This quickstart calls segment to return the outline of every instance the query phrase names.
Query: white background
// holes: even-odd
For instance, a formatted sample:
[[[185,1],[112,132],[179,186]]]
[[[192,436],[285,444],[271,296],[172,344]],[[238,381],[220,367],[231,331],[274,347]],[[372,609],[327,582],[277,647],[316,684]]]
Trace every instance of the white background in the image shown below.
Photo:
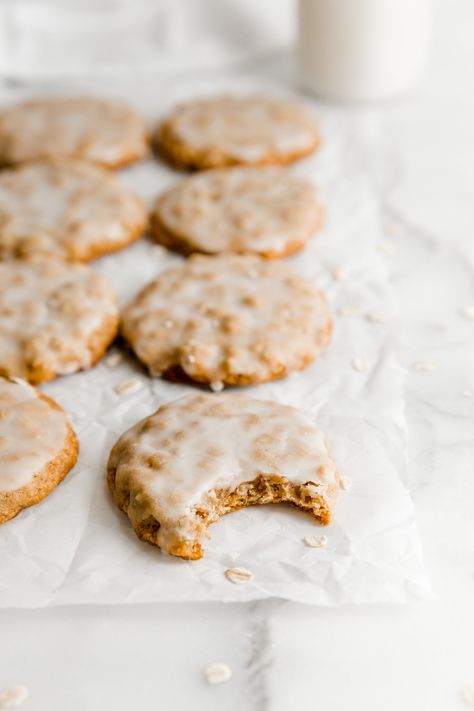
[[[399,355],[409,370],[406,393],[407,412],[410,428],[410,484],[435,595],[432,600],[413,605],[318,608],[278,601],[238,604],[170,604],[0,612],[0,687],[23,683],[31,690],[24,708],[36,711],[120,711],[141,706],[152,709],[207,709],[273,711],[321,707],[328,711],[354,709],[394,711],[454,711],[466,708],[459,693],[464,685],[474,686],[474,433],[474,398],[461,394],[468,388],[474,393],[474,323],[460,316],[460,308],[474,302],[474,87],[474,6],[470,0],[446,0],[439,5],[437,40],[431,70],[416,97],[380,108],[338,109],[351,112],[368,145],[364,168],[370,174],[394,253],[387,257],[402,313]],[[253,62],[253,72],[263,79],[292,82],[290,52],[273,50]],[[219,687],[207,687],[202,675],[204,665],[223,660],[233,668],[233,679]],[[417,360],[433,360],[439,367],[432,373],[416,372],[411,365]]]

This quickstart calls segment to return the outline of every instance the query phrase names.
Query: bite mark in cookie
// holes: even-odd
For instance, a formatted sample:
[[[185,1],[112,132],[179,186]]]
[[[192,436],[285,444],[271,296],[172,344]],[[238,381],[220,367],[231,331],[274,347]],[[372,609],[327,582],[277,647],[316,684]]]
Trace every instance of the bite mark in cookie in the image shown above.
[[[118,506],[127,514],[138,537],[159,547],[169,554],[192,560],[202,558],[203,544],[208,526],[226,513],[254,504],[287,502],[311,514],[320,524],[330,523],[339,488],[338,472],[329,452],[325,436],[314,423],[299,410],[273,402],[253,399],[243,395],[190,395],[163,406],[153,415],[143,420],[122,435],[111,451],[108,467],[108,484]]]

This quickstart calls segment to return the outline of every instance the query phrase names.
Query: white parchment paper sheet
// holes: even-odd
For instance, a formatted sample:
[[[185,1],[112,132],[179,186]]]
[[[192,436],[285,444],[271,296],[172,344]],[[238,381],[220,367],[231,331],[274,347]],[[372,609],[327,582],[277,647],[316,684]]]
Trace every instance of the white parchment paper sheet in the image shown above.
[[[305,251],[289,260],[296,270],[312,278],[329,293],[335,317],[335,333],[330,347],[311,367],[282,381],[245,389],[250,395],[299,406],[325,430],[342,474],[353,484],[339,495],[334,524],[322,529],[307,515],[282,505],[249,508],[226,516],[211,527],[204,559],[191,563],[167,556],[137,539],[125,515],[117,510],[106,488],[105,467],[111,446],[122,432],[161,404],[191,392],[194,388],[150,378],[129,354],[119,366],[109,367],[103,362],[89,372],[61,378],[43,388],[69,412],[82,448],[77,466],[49,498],[0,528],[0,606],[30,607],[76,603],[111,603],[190,600],[245,600],[275,596],[311,603],[327,604],[402,601],[426,594],[429,588],[422,564],[412,502],[405,486],[405,424],[403,410],[403,373],[394,356],[393,345],[397,318],[388,283],[384,237],[378,220],[376,199],[368,179],[368,153],[349,114],[319,109],[325,140],[321,151],[291,169],[310,178],[322,189],[328,202],[326,226]],[[93,266],[111,279],[124,304],[157,273],[183,260],[145,239],[127,250],[95,262]],[[154,159],[123,172],[125,182],[148,200],[181,177]],[[191,87],[178,80],[173,88],[163,86],[129,92],[129,99],[155,118],[178,98],[213,90],[216,86]],[[242,566],[254,572],[254,580],[246,585],[234,585],[222,574],[230,566]],[[324,534],[329,538],[325,548],[310,549],[301,541],[305,535]],[[137,392],[118,395],[114,386],[134,377],[142,384]],[[351,363],[357,357],[368,361],[368,371],[356,371]],[[366,315],[374,313],[389,317],[383,322],[372,322]],[[337,312],[347,306],[360,313],[342,316]],[[232,83],[226,89],[247,89],[248,83]]]

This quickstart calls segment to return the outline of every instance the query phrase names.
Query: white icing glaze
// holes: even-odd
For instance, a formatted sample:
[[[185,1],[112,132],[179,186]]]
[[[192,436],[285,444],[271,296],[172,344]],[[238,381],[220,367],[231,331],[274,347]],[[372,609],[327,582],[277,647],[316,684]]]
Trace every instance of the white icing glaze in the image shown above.
[[[65,413],[56,409],[44,400],[40,399],[38,392],[25,382],[17,379],[11,381],[0,376],[0,492],[14,491],[29,483],[33,478],[34,474],[38,472],[56,456],[63,446],[67,435],[67,421]]]
[[[67,160],[26,164],[15,170],[4,171],[0,175],[0,257],[5,258],[35,254],[48,254],[75,259],[80,261],[114,249],[125,244],[143,229],[146,223],[146,210],[142,201],[125,190],[115,176],[100,168],[90,164]]]
[[[130,493],[129,516],[135,525],[151,515],[160,523],[157,539],[158,546],[169,552],[178,540],[195,537],[195,508],[211,506],[218,489],[233,491],[242,483],[252,481],[260,474],[284,477],[293,484],[310,484],[331,510],[338,487],[338,473],[329,453],[324,434],[303,412],[274,402],[252,399],[244,395],[190,395],[163,406],[153,415],[143,420],[121,436],[112,451],[109,466],[115,470],[115,489],[119,496]]]
[[[159,374],[178,364],[190,378],[207,382],[239,383],[264,381],[303,367],[314,358],[328,342],[331,330],[331,321],[325,296],[312,283],[281,262],[269,262],[255,256],[224,255],[213,257],[195,255],[181,266],[160,274],[123,312],[122,323],[123,332],[141,361],[146,364],[152,373]]]
[[[52,97],[28,101],[6,109],[0,113],[0,159],[7,163],[17,163],[47,157],[72,157],[81,158],[111,167],[144,157],[148,151],[145,125],[140,117],[128,107],[120,103],[89,97]]]
[[[160,224],[170,232],[171,242],[174,234],[192,250],[210,253],[229,252],[283,255],[295,245],[302,247],[320,224],[323,210],[321,202],[313,186],[307,181],[291,174],[282,168],[274,167],[264,168],[238,167],[206,171],[187,177],[158,199],[155,210]]]
[[[227,156],[243,162],[257,163],[271,156],[275,157],[308,152],[318,144],[319,136],[313,120],[302,106],[286,101],[264,96],[255,95],[236,97],[223,96],[192,101],[178,106],[168,120],[168,124],[175,139],[198,150],[210,150],[216,148]]]
[[[0,263],[0,369],[9,374],[27,378],[30,372],[40,367],[45,367],[56,374],[72,373],[91,364],[91,340],[99,334],[106,320],[117,317],[116,298],[112,288],[106,279],[85,266],[50,260],[35,259],[34,261],[15,261]]]

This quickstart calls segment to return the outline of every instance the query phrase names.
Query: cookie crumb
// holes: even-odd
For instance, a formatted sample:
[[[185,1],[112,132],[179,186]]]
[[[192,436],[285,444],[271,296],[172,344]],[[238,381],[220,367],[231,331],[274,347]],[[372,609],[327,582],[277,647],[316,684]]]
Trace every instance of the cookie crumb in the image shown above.
[[[108,356],[105,360],[105,365],[108,367],[112,367],[110,368],[117,366],[121,361],[122,363],[123,358],[122,354],[117,352],[118,353],[113,353]]]
[[[342,316],[358,316],[362,314],[362,307],[358,304],[346,304],[339,309],[338,313]]]
[[[381,312],[368,312],[366,315],[367,320],[373,323],[380,323],[384,322],[389,319],[389,315],[385,313]]]
[[[192,364],[196,362],[196,356],[192,354],[188,354],[187,356],[186,354],[185,360],[187,363]]]
[[[432,372],[436,370],[437,368],[437,364],[431,361],[416,361],[413,365],[414,370],[421,372]]]
[[[253,580],[254,576],[252,572],[249,571],[244,568],[233,567],[226,570],[224,574],[228,580],[235,584],[245,584]]]
[[[347,277],[347,270],[343,267],[337,267],[332,270],[331,274],[334,281],[338,281],[339,282],[345,280]]]
[[[344,476],[340,476],[339,480],[340,486],[342,490],[346,491],[350,489],[352,485],[352,482]]]
[[[135,379],[124,381],[116,386],[114,388],[116,393],[121,395],[126,393],[130,393],[138,391],[141,387],[141,383]]]
[[[461,314],[466,318],[470,320],[474,320],[474,304],[469,304],[471,305],[467,305],[461,309]]]
[[[359,372],[365,372],[369,370],[370,365],[369,361],[365,358],[361,357],[355,357],[352,361],[352,365],[353,369]]]
[[[18,686],[7,689],[0,691],[0,709],[4,709],[17,708],[25,701],[29,694],[27,687],[23,686]]]
[[[204,673],[209,684],[222,684],[226,681],[228,681],[232,675],[232,669],[228,665],[221,662],[216,662],[213,664],[209,664],[204,671]]]
[[[303,540],[306,546],[314,548],[318,548],[326,546],[327,541],[327,536],[322,535],[320,536],[304,536]]]
[[[465,705],[470,708],[474,708],[474,687],[470,686],[465,686],[461,691],[461,698]]]
[[[214,392],[221,392],[224,388],[224,383],[221,381],[214,381],[210,383],[210,389]]]

